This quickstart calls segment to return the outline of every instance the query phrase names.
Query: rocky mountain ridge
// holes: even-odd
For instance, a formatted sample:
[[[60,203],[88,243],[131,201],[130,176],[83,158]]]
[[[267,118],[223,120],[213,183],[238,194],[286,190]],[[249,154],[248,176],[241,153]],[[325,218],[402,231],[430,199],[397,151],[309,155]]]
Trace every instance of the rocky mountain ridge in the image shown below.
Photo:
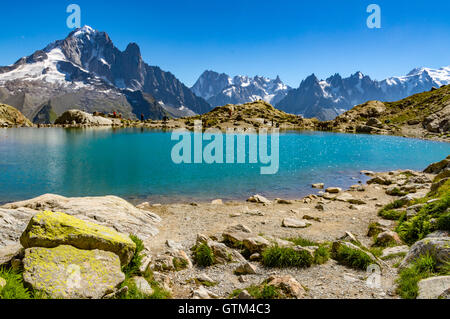
[[[207,112],[210,108],[208,103],[195,95],[171,73],[163,71],[158,67],[150,66],[143,61],[138,45],[131,42],[123,52],[117,49],[107,34],[86,26],[72,32],[63,40],[58,40],[29,56],[20,59],[13,65],[0,68],[0,101],[15,107],[36,123],[48,122],[69,109],[77,108],[89,112],[97,111],[107,113],[113,111],[122,112],[126,117],[135,118],[144,113],[145,118],[160,119],[167,115],[184,115]]]
[[[411,95],[428,91],[433,87],[438,88],[444,85],[450,84],[450,67],[444,67],[440,69],[420,68],[414,69],[405,76],[391,77],[381,81],[374,80],[358,71],[349,77],[343,78],[338,73],[324,80],[320,80],[313,74],[304,80],[297,89],[290,90],[285,98],[274,105],[278,108],[286,112],[303,116],[309,118],[315,117],[321,120],[331,120],[339,115],[355,106],[371,100],[377,100],[385,102],[394,101],[405,98]]]

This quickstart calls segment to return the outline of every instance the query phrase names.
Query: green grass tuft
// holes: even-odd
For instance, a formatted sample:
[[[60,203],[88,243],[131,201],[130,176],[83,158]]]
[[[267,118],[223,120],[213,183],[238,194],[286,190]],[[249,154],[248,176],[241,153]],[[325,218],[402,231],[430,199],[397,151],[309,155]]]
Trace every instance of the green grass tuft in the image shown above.
[[[434,275],[437,271],[436,266],[436,262],[432,256],[427,255],[423,255],[416,260],[411,266],[400,271],[397,281],[398,286],[397,291],[403,299],[414,299],[417,297],[419,289],[418,286],[418,282],[421,280]]]
[[[139,268],[141,267],[143,257],[141,253],[144,249],[144,245],[142,240],[136,236],[134,235],[130,235],[130,239],[136,244],[136,249],[133,257],[129,264],[123,267],[122,270],[125,274],[126,276],[130,277],[135,276],[140,274]]]
[[[417,215],[408,220],[401,221],[397,227],[396,230],[403,241],[410,245],[417,241],[422,239],[430,233],[436,230],[448,230],[449,222],[448,212],[447,211],[450,206],[450,193],[447,193],[438,201],[427,204],[417,213]],[[434,224],[432,219],[438,219]]]
[[[372,259],[369,255],[362,251],[348,247],[344,245],[340,245],[334,253],[332,257],[341,264],[345,265],[352,268],[357,269],[366,270],[369,265],[373,263]]]
[[[262,262],[264,266],[271,267],[276,267],[280,268],[291,267],[305,268],[311,266],[314,260],[310,253],[306,251],[297,251],[292,248],[288,247],[282,247],[274,246],[270,247],[263,251],[262,256]]]
[[[202,243],[195,248],[194,257],[196,263],[200,266],[206,267],[209,266],[213,265],[215,261],[214,255],[211,249],[206,243]]]

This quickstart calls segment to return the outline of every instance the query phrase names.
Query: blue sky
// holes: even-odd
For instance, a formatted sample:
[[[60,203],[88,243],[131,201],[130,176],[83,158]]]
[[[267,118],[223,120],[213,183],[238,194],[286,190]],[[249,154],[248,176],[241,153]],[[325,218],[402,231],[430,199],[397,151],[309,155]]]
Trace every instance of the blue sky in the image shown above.
[[[190,87],[204,70],[209,69],[234,75],[241,74],[274,77],[278,75],[288,84],[295,87],[309,74],[314,73],[321,79],[336,73],[347,76],[359,70],[379,80],[392,75],[402,75],[419,66],[438,67],[450,65],[450,0],[422,1],[386,0],[341,0],[327,1],[281,0],[277,1],[231,0],[140,1],[136,0],[109,1],[59,0],[55,1],[3,1],[0,23],[0,65],[8,65],[55,40],[64,38],[70,31],[66,25],[66,6],[72,3],[80,4],[82,11],[82,23],[108,33],[116,45],[123,50],[129,42],[139,43],[145,61],[171,72]],[[374,2],[381,7],[382,29],[369,29],[366,25],[366,7]]]

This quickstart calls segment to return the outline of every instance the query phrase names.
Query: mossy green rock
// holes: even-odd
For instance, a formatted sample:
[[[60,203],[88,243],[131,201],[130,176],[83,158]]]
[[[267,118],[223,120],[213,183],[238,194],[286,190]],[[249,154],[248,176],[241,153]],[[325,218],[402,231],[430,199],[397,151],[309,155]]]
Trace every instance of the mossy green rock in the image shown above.
[[[107,294],[111,293],[125,280],[125,276],[122,272],[119,257],[114,253],[98,250],[81,250],[71,246],[65,245],[54,248],[46,248],[38,247],[30,248],[25,250],[25,256],[23,260],[24,268],[23,278],[25,283],[30,286],[35,290],[42,291],[49,295],[52,298],[58,299],[62,298],[67,299],[99,299]]]
[[[100,250],[112,252],[118,255],[123,266],[128,264],[133,257],[136,247],[135,243],[130,239],[128,235],[120,233],[110,228],[85,221],[63,213],[45,211],[37,214],[31,219],[26,229],[19,240],[24,248],[38,247],[53,248],[62,245],[70,245],[80,249],[89,250],[99,249]]]

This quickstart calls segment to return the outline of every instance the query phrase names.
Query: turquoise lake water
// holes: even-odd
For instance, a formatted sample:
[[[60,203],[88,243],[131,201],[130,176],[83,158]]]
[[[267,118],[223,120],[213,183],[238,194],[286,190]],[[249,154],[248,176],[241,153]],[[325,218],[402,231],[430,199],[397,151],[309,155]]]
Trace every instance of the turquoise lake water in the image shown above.
[[[359,172],[364,169],[378,171],[398,169],[408,169],[423,170],[429,163],[441,160],[450,154],[450,144],[388,136],[341,134],[314,132],[289,132],[280,134],[279,145],[279,172],[274,175],[260,175],[260,164],[173,164],[171,157],[171,151],[176,142],[171,140],[171,133],[137,129],[25,129],[0,129],[0,203],[27,199],[46,193],[52,193],[68,196],[118,195],[135,203],[147,200],[161,203],[199,201],[218,198],[227,199],[245,199],[257,192],[268,197],[297,198],[316,191],[310,188],[312,183],[323,182],[328,186],[348,187],[366,179]]]

